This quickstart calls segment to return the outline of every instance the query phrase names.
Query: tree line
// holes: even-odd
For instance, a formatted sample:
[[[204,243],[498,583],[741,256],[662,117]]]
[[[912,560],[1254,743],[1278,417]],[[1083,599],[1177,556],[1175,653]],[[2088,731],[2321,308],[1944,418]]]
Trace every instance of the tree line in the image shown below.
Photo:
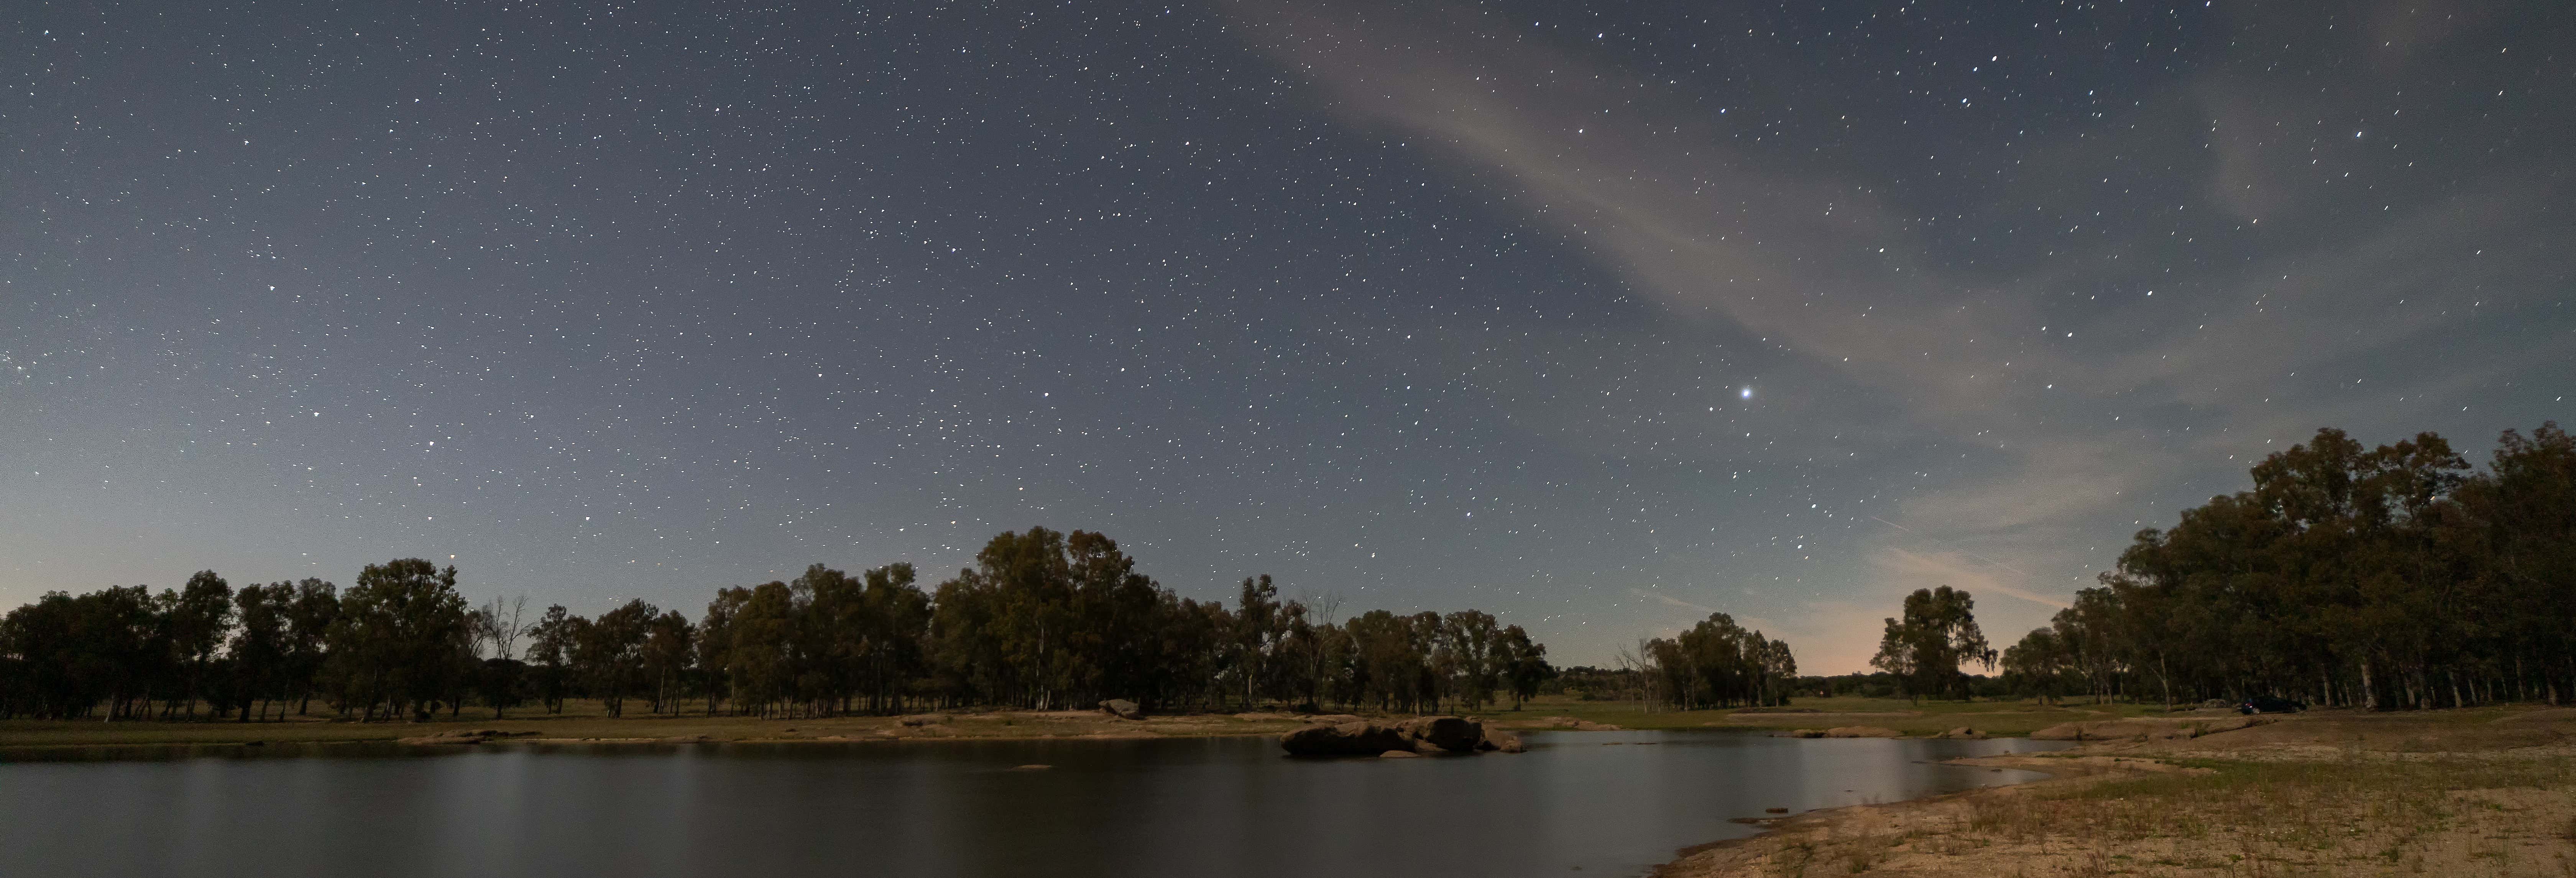
[[[2004,675],[2028,695],[2182,701],[2267,695],[2374,709],[2453,707],[2508,700],[2564,701],[2576,693],[2576,441],[2551,422],[2528,435],[2506,430],[2486,469],[2477,472],[2436,433],[2370,449],[2333,428],[2252,467],[2253,487],[2185,511],[2173,528],[2142,530],[2095,586],[2003,654]]]
[[[1642,700],[1686,710],[1742,706],[1775,706],[1785,704],[1797,675],[1796,660],[1785,642],[1766,638],[1762,632],[1741,627],[1729,614],[1718,612],[1670,638],[1651,638],[1641,643],[1637,651],[1623,655],[1621,660],[1638,671],[1636,682],[1642,689]]]
[[[1079,708],[1120,697],[1157,709],[1211,709],[1267,703],[1406,711],[1471,710],[1533,696],[1552,673],[1544,645],[1484,612],[1367,612],[1343,622],[1333,618],[1336,600],[1283,600],[1269,576],[1245,579],[1234,606],[1180,597],[1141,573],[1106,535],[1036,529],[994,536],[969,567],[925,592],[904,562],[849,574],[817,563],[792,580],[720,589],[697,619],[637,599],[588,618],[557,604],[527,620],[524,598],[472,607],[456,589],[457,569],[410,558],[366,567],[348,590],[318,579],[234,587],[210,570],[157,595],[143,585],[47,595],[0,616],[0,717],[128,719],[209,717],[246,722],[325,710],[366,720],[460,714],[468,705],[560,713],[571,698],[595,699],[612,716],[638,705],[647,712],[801,716],[960,707]]]

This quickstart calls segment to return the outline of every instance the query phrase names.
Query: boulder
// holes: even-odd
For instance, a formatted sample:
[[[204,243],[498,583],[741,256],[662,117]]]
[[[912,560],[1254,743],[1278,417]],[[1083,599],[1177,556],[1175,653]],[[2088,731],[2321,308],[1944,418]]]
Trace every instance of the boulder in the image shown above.
[[[1358,720],[1343,723],[1310,725],[1282,734],[1281,745],[1290,755],[1311,756],[1355,756],[1376,755],[1391,750],[1411,750],[1414,742],[1396,727]]]
[[[1414,717],[1397,725],[1406,737],[1436,749],[1451,752],[1468,752],[1474,750],[1483,737],[1481,723],[1455,716]]]
[[[1289,754],[1302,756],[1381,755],[1396,749],[1426,755],[1483,751],[1522,752],[1526,749],[1517,735],[1490,728],[1475,720],[1454,716],[1416,717],[1391,724],[1355,719],[1346,722],[1312,724],[1281,735],[1281,745]]]
[[[1987,739],[1987,735],[1970,727],[1957,727],[1941,733],[1938,737],[1948,739],[1965,739],[1976,740]]]
[[[1101,710],[1120,719],[1139,720],[1145,716],[1142,709],[1137,703],[1124,699],[1110,699],[1099,702],[1099,706]]]
[[[1419,758],[1421,754],[1408,750],[1388,750],[1378,754],[1382,758]]]

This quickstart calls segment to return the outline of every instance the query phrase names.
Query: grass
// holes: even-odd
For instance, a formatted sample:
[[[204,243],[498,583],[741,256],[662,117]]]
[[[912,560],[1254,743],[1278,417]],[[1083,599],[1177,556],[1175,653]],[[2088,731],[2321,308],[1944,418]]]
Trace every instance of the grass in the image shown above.
[[[2098,705],[2064,701],[2048,705],[2031,700],[1943,701],[1853,697],[1795,699],[1787,709],[1643,710],[1638,702],[1585,701],[1553,696],[1531,700],[1518,715],[1506,710],[1483,714],[1490,718],[1508,720],[1527,717],[1566,716],[1634,729],[1694,729],[1716,727],[1784,729],[1861,725],[1884,727],[1915,735],[1929,735],[1964,726],[1992,735],[2019,736],[2064,722],[2164,715],[2161,706],[2121,703]]]
[[[950,711],[955,720],[927,733],[898,726],[892,716],[770,719],[705,714],[700,704],[673,715],[653,715],[632,701],[625,717],[610,717],[598,701],[574,700],[559,714],[518,707],[496,721],[487,708],[470,708],[454,719],[442,714],[430,722],[355,722],[336,719],[316,704],[313,715],[253,723],[207,720],[151,721],[0,721],[0,747],[241,745],[384,741],[454,729],[489,728],[553,738],[622,740],[701,736],[716,740],[746,740],[903,737],[1069,737],[1100,734],[1203,735],[1276,733],[1300,724],[1289,718],[1242,719],[1219,713],[1160,716],[1143,723],[1120,722],[1092,712]],[[1803,699],[1786,709],[1645,710],[1636,702],[1585,701],[1552,695],[1533,700],[1515,712],[1507,703],[1467,713],[1504,722],[1562,716],[1634,729],[1803,728],[1855,725],[1883,726],[1911,734],[1929,735],[1965,725],[1993,735],[2017,736],[2062,722],[2158,714],[2153,705],[2046,705],[2025,701],[1923,702],[1855,697]]]
[[[780,719],[689,713],[656,716],[636,709],[613,718],[595,701],[572,701],[561,715],[522,709],[495,720],[488,709],[468,709],[454,719],[443,714],[428,722],[359,722],[340,720],[325,712],[278,721],[244,723],[212,720],[138,721],[0,720],[0,760],[12,749],[45,748],[292,745],[387,741],[460,729],[492,729],[544,739],[628,741],[699,737],[717,741],[778,740],[886,740],[936,738],[1154,737],[1276,733],[1300,725],[1296,720],[1273,715],[1188,714],[1125,722],[1095,711],[943,711],[946,721],[925,726],[902,726],[894,716],[803,717]]]

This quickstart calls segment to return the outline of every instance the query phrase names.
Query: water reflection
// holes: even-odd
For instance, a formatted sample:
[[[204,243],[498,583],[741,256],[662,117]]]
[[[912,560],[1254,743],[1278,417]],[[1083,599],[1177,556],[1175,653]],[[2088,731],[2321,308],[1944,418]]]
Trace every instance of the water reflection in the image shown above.
[[[1929,764],[1943,758],[2052,748],[2029,741],[1790,740],[1735,732],[1532,733],[1529,754],[1406,760],[1295,760],[1280,757],[1271,739],[866,743],[620,747],[507,745],[430,758],[377,748],[226,750],[227,759],[174,751],[161,761],[39,761],[0,765],[0,844],[13,875],[698,875],[770,872],[805,875],[1106,876],[1524,875],[1637,874],[1684,846],[1753,833],[1728,819],[1900,798],[2028,779],[2031,774]]]

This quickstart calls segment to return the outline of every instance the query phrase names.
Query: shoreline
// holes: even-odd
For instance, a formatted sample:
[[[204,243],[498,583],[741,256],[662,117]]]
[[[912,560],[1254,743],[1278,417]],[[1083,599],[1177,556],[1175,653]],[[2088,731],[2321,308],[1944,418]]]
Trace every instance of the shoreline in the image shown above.
[[[478,746],[628,746],[718,744],[842,744],[953,741],[1137,740],[1171,738],[1275,736],[1319,721],[1361,718],[1350,714],[1296,714],[1276,712],[1188,713],[1122,718],[1099,711],[1033,711],[985,710],[894,716],[848,716],[771,719],[742,716],[546,716],[363,723],[336,719],[310,718],[254,723],[211,721],[0,721],[0,762],[83,750],[107,758],[120,751],[151,759],[153,753],[222,753],[257,750],[309,752],[340,746],[419,749],[428,752]],[[1478,718],[1494,727],[1512,730],[1617,730],[1621,727],[1564,716],[1484,716]],[[1414,714],[1373,714],[1364,718],[1391,721],[1412,718]]]
[[[2040,771],[2046,778],[1902,801],[1843,806],[1788,816],[1745,820],[1763,828],[1754,835],[1686,847],[1649,873],[1654,878],[1744,878],[1789,874],[1898,874],[1926,878],[2136,873],[2180,876],[2262,874],[2458,874],[2560,876],[2576,872],[2576,708],[2520,706],[2380,714],[2322,710],[2270,723],[2198,735],[2134,733],[2103,737],[2060,752],[1944,760],[1956,764]]]
[[[1731,856],[1727,852],[1751,850],[1777,833],[1834,827],[1852,819],[1853,813],[1911,805],[1925,805],[1969,798],[2012,789],[2024,789],[2057,782],[2092,779],[2111,774],[2130,772],[2150,773],[2156,770],[2144,766],[2161,764],[2149,760],[2114,757],[2073,755],[2073,750],[2034,755],[2023,754],[1945,759],[1935,764],[2020,770],[2042,774],[2039,778],[1888,802],[1842,805],[1790,815],[1735,819],[1730,821],[1762,828],[1756,834],[1738,838],[1724,839],[1678,849],[1674,860],[1653,868],[1647,878],[1680,878],[1710,874],[1709,869],[1727,870],[1742,865],[1738,860],[1752,858]]]

